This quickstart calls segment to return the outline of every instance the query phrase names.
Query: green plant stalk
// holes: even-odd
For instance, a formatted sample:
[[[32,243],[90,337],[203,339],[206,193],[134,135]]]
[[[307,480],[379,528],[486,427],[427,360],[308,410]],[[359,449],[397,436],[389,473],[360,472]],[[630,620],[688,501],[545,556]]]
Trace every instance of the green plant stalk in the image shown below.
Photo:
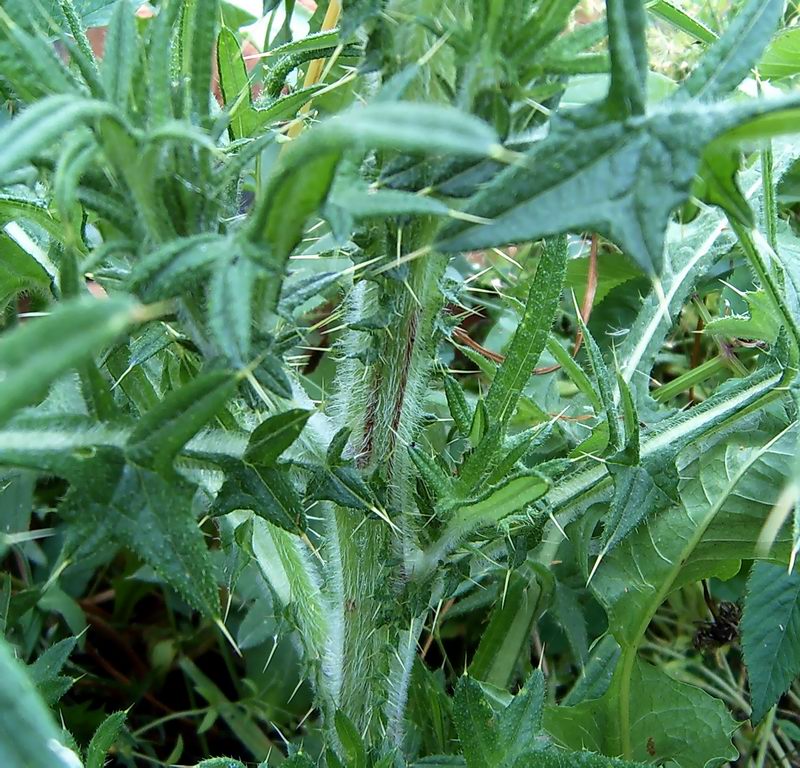
[[[721,356],[717,356],[690,370],[673,380],[653,390],[653,396],[655,400],[662,403],[691,388],[706,381],[713,376],[727,369],[729,364]]]
[[[421,416],[435,353],[434,323],[444,301],[439,285],[448,258],[434,253],[412,263],[406,281],[389,283],[394,314],[388,329],[377,332],[375,360],[365,364],[352,355],[363,352],[370,335],[366,332],[350,330],[341,345],[345,357],[337,384],[337,408],[340,421],[352,427],[352,448],[357,466],[379,478],[387,493],[381,501],[393,526],[381,519],[364,519],[364,513],[338,506],[327,529],[335,556],[331,581],[342,587],[334,598],[340,604],[331,609],[342,619],[338,705],[372,745],[402,742],[404,706],[416,644],[422,625],[421,617],[414,617],[409,625],[399,627],[390,607],[407,572],[406,564],[416,548],[413,532],[414,516],[414,469],[406,447],[413,441]],[[386,310],[386,296],[377,306],[374,286],[361,284],[355,286],[349,299],[351,319]],[[428,235],[424,228],[415,244]]]

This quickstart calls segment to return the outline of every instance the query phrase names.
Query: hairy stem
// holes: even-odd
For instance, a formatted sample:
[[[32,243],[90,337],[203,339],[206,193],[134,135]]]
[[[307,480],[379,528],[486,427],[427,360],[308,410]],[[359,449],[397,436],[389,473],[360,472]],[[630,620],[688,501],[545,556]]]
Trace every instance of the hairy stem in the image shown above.
[[[357,284],[348,299],[350,323],[379,315],[391,307],[394,311],[387,328],[377,331],[349,330],[341,347],[345,358],[337,384],[336,408],[338,421],[352,428],[351,449],[357,466],[386,491],[380,500],[392,521],[392,528],[383,520],[365,519],[363,513],[338,507],[327,537],[336,543],[340,566],[339,614],[343,621],[339,705],[370,744],[392,746],[402,744],[404,710],[411,669],[423,616],[412,617],[407,621],[386,608],[393,604],[406,578],[408,562],[417,550],[413,467],[407,449],[418,429],[435,352],[435,321],[443,302],[439,284],[447,261],[445,256],[431,255],[413,262],[406,276],[388,283],[381,293],[375,285]],[[374,352],[366,358],[363,353],[370,344]]]

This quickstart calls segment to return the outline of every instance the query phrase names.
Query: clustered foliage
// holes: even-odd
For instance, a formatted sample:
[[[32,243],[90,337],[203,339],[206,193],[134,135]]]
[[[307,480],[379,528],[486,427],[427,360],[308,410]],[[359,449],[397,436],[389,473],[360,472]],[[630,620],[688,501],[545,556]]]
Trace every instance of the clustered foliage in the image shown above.
[[[598,768],[796,765],[800,739],[800,578],[792,568],[800,543],[798,448],[800,277],[797,211],[800,44],[793,2],[746,0],[707,24],[666,0],[606,0],[604,17],[575,0],[354,0],[319,2],[304,36],[295,33],[305,10],[293,0],[264,0],[264,53],[243,57],[245,13],[225,0],[161,0],[139,15],[134,0],[4,0],[0,9],[0,310],[0,766],[48,768],[192,764],[205,768],[422,766]],[[655,29],[702,50],[688,76],[678,62],[650,62],[646,39]],[[107,26],[103,55],[97,58],[85,29]]]

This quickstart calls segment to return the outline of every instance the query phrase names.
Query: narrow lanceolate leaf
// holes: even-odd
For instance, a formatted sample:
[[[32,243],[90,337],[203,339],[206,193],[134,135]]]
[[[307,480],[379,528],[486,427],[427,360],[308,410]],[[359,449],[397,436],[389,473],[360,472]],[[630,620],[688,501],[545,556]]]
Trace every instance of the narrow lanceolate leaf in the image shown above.
[[[742,645],[747,666],[752,710],[751,720],[754,725],[760,722],[772,706],[777,702],[800,672],[800,576],[793,570],[790,574],[784,566],[763,562],[753,564],[748,583],[741,626]]]
[[[214,45],[217,36],[216,31],[219,20],[219,0],[196,0],[189,6],[191,15],[191,54],[190,85],[192,113],[202,119],[208,116],[210,107],[212,74],[211,67]]]
[[[220,31],[217,40],[217,62],[219,74],[220,89],[222,94],[224,107],[229,112],[230,118],[228,130],[231,139],[235,140],[251,136],[253,132],[255,117],[253,113],[249,76],[242,56],[240,43],[235,34],[225,26]]]
[[[316,500],[330,500],[340,505],[366,512],[375,511],[376,505],[372,492],[355,467],[345,466],[334,466],[319,469],[309,485],[309,498]]]
[[[130,288],[136,292],[151,299],[170,297],[179,294],[184,288],[201,280],[214,264],[228,255],[231,250],[231,244],[228,238],[212,234],[202,234],[169,242],[148,254],[134,266],[130,278]]]
[[[37,154],[49,149],[64,137],[65,133],[100,117],[114,115],[114,107],[108,103],[75,97],[74,95],[57,95],[42,99],[13,119],[0,130],[0,182],[8,172],[24,166]]]
[[[255,277],[255,265],[248,259],[242,258],[218,262],[212,279],[209,285],[208,317],[210,326],[224,354],[236,365],[242,366],[249,360],[252,334],[252,295]]]
[[[133,3],[129,0],[121,0],[116,6],[106,33],[104,54],[102,62],[102,73],[103,83],[109,99],[125,111],[130,96],[134,70],[138,53],[137,34]]]
[[[37,693],[22,664],[15,659],[11,649],[4,639],[0,637],[0,678],[4,682],[0,687],[0,710],[4,714],[0,719],[0,763],[6,768],[81,768],[81,763],[76,754],[63,745],[61,729],[57,726],[50,712]]]
[[[770,40],[778,24],[784,5],[783,0],[750,0],[733,20],[721,38],[712,46],[699,65],[685,81],[681,90],[687,96],[705,101],[714,101],[728,93],[746,78]]]
[[[85,768],[103,768],[106,761],[106,755],[117,739],[124,725],[127,715],[126,711],[121,711],[109,715],[100,725],[92,737],[86,753]]]
[[[607,0],[606,6],[611,60],[611,84],[608,98],[610,103],[617,107],[623,114],[640,115],[645,112],[646,92],[646,83],[648,67],[645,37],[646,17],[643,3],[639,0]]]
[[[35,403],[43,397],[54,379],[83,362],[114,340],[137,321],[137,306],[128,300],[115,298],[103,301],[81,300],[62,305],[48,317],[33,319],[17,329],[0,337],[0,423],[6,420],[19,408]]]
[[[504,424],[511,418],[522,390],[527,383],[547,341],[561,294],[565,273],[567,247],[565,238],[558,238],[546,243],[530,288],[524,313],[507,353],[506,358],[495,376],[486,399],[486,406],[489,419]]]
[[[238,375],[230,371],[214,371],[197,377],[181,388],[170,393],[154,408],[146,413],[139,421],[130,436],[127,449],[127,457],[136,464],[163,472],[168,472],[176,456],[184,445],[216,416],[235,393],[239,383]]]
[[[578,312],[578,319],[590,363],[606,415],[609,437],[609,447],[611,451],[619,451],[622,447],[622,434],[620,429],[619,416],[613,390],[613,381],[597,344]]]
[[[280,456],[299,436],[313,411],[301,409],[292,409],[267,418],[252,433],[243,459],[250,464],[268,466],[272,466]]]
[[[337,711],[335,715],[335,725],[336,731],[348,761],[348,766],[355,768],[367,768],[367,755],[363,740],[351,720],[341,711]]]
[[[445,393],[449,411],[458,432],[464,437],[469,435],[473,417],[465,397],[462,387],[453,377],[445,373],[443,377]]]
[[[253,373],[258,383],[270,392],[282,398],[289,399],[292,397],[292,386],[284,367],[283,363],[280,358],[272,354],[267,354]]]

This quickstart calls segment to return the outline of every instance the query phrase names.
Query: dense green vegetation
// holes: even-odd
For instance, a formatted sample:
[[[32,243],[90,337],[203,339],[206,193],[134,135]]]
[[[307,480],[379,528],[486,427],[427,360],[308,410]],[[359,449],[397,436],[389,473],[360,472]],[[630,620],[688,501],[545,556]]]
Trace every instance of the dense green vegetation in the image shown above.
[[[572,768],[791,766],[800,764],[800,578],[800,464],[800,207],[800,29],[794,1],[677,2],[646,0],[358,0],[305,3],[265,0],[258,20],[225,0],[2,0],[0,7],[0,544],[0,767],[99,768],[103,766]]]

